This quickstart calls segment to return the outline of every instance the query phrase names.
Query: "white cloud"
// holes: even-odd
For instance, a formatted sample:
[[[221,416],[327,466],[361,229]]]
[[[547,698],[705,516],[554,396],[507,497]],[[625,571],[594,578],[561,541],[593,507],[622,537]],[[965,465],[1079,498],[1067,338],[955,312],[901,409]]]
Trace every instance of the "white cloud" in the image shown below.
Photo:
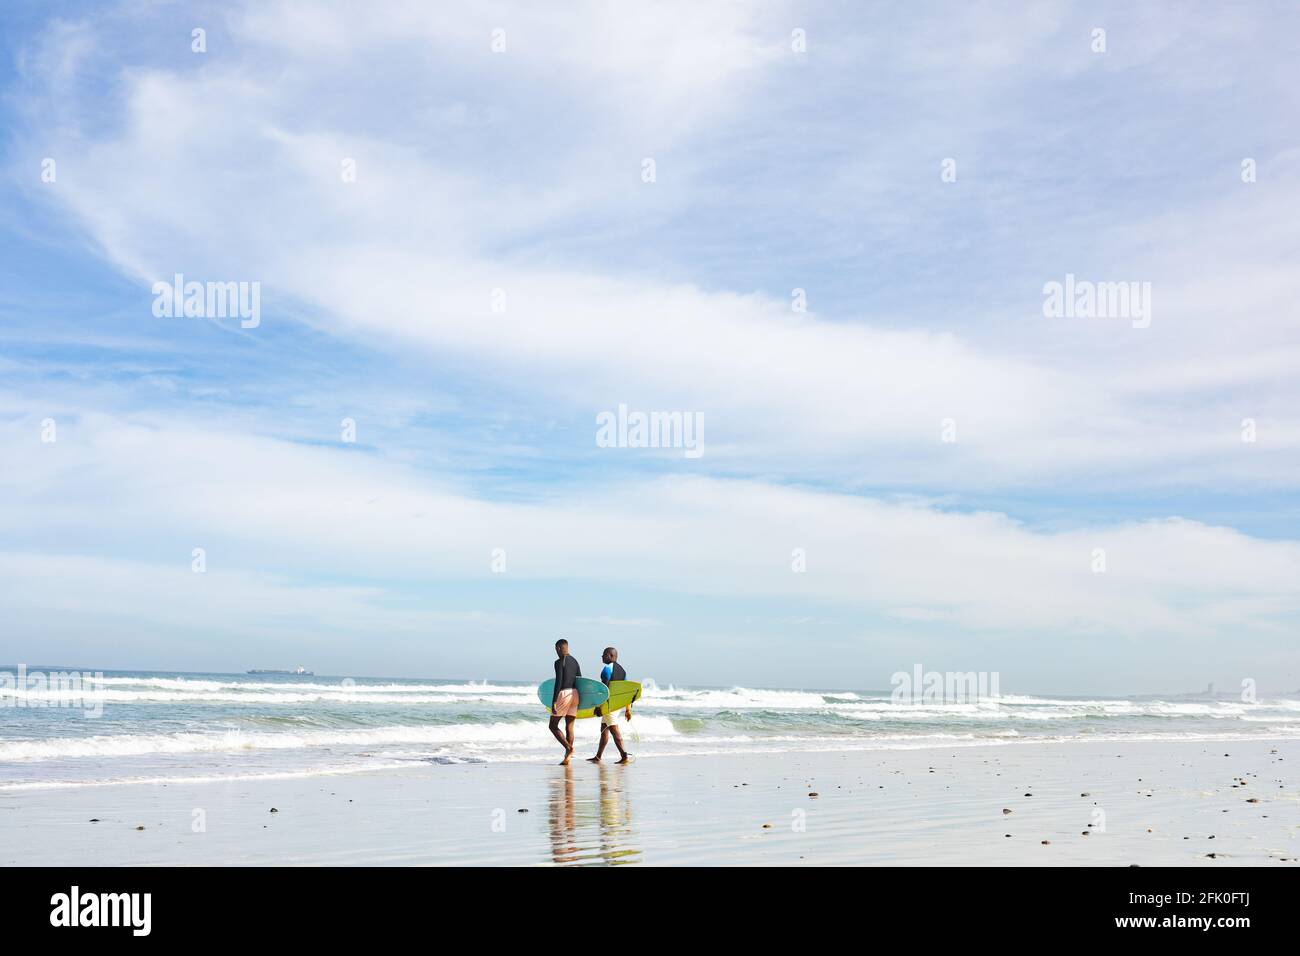
[[[744,96],[770,81],[789,29],[742,6],[640,10],[614,16],[597,3],[588,15],[559,20],[504,5],[464,16],[431,17],[420,3],[369,9],[278,3],[244,7],[231,18],[232,42],[199,65],[135,69],[120,75],[121,126],[54,136],[66,158],[57,194],[113,260],[144,285],[173,273],[261,280],[275,302],[305,302],[334,333],[393,350],[416,346],[509,380],[582,418],[620,402],[704,412],[720,462],[794,476],[831,472],[874,483],[964,487],[1045,482],[1085,484],[1095,477],[1145,483],[1277,480],[1300,462],[1294,415],[1268,396],[1232,407],[1184,391],[1205,380],[1206,344],[1213,343],[1219,377],[1270,373],[1279,387],[1294,364],[1277,352],[1270,320],[1243,341],[1214,326],[1228,296],[1253,316],[1294,300],[1294,272],[1238,257],[1233,272],[1190,286],[1177,270],[1206,274],[1204,255],[1156,263],[1158,315],[1150,331],[1040,318],[1036,286],[1026,285],[1022,317],[964,335],[790,313],[789,301],[583,268],[535,242],[631,214],[661,217],[708,191],[708,182],[639,183],[639,160],[655,143],[689,143],[707,123],[733,122],[753,109]],[[411,129],[373,99],[400,90],[430,96],[438,109],[481,108],[484,126],[465,135],[436,118],[417,117]],[[311,105],[308,92],[339,72],[321,49],[348,51],[347,84],[335,101]],[[1015,68],[1026,54],[1019,40],[1014,50],[995,44],[953,72]],[[1275,421],[1248,455],[1230,440],[1247,414]],[[546,103],[565,103],[527,156],[516,153]],[[71,95],[49,107],[75,129],[97,105]],[[505,19],[516,43],[503,57],[488,53],[487,25]],[[1188,227],[1173,221],[1135,229],[1147,246]],[[479,83],[508,90],[495,105],[476,102]],[[340,182],[342,157],[358,158],[358,183]],[[939,444],[941,421],[956,419],[958,445]],[[929,25],[899,41],[916,56]],[[1259,197],[1245,212],[1255,222],[1274,201]],[[493,314],[488,297],[505,289],[509,309]],[[1043,15],[1042,30],[1060,30],[1059,14]]]
[[[1300,544],[1252,539],[1237,532],[1182,520],[1147,521],[1055,532],[1033,531],[1000,514],[947,512],[931,506],[772,486],[750,481],[677,477],[613,484],[596,497],[579,490],[555,491],[526,502],[491,502],[433,483],[389,460],[342,448],[310,447],[174,422],[134,423],[86,415],[53,445],[40,445],[31,429],[6,427],[5,446],[26,448],[0,480],[0,515],[11,549],[39,551],[41,542],[56,541],[71,563],[63,570],[54,555],[41,559],[39,574],[51,584],[35,592],[58,604],[57,595],[81,595],[84,555],[147,554],[150,562],[188,574],[191,547],[206,547],[209,569],[245,573],[293,567],[296,577],[344,577],[358,584],[324,600],[329,613],[355,617],[366,600],[388,589],[451,580],[492,581],[491,551],[505,549],[507,580],[593,581],[726,597],[778,596],[910,617],[937,616],[962,629],[1183,638],[1220,632],[1277,636],[1299,609]],[[249,613],[302,605],[304,596],[292,589],[244,604]],[[791,571],[795,547],[807,553],[807,573]],[[1094,548],[1105,550],[1106,572],[1093,572]]]
[[[312,323],[342,343],[451,365],[529,411],[568,423],[621,403],[703,412],[706,457],[637,479],[628,467],[491,500],[469,474],[433,476],[408,466],[403,451],[291,444],[275,407],[237,408],[238,376],[212,388],[229,401],[229,419],[187,408],[130,412],[105,379],[76,395],[49,376],[38,395],[0,393],[2,589],[12,607],[138,621],[156,635],[199,616],[219,630],[269,637],[277,616],[410,636],[455,620],[423,605],[411,610],[403,590],[443,581],[491,581],[491,549],[506,547],[509,581],[598,582],[743,600],[771,597],[957,632],[1126,639],[1175,652],[1188,639],[1285,640],[1297,616],[1298,545],[1174,518],[1046,531],[940,504],[780,485],[809,479],[835,488],[1113,492],[1139,486],[1292,487],[1300,474],[1300,359],[1293,347],[1295,155],[1260,157],[1265,177],[1249,188],[1211,156],[1201,174],[1213,185],[1178,192],[1131,133],[1178,125],[1161,98],[1119,111],[1104,96],[1097,115],[1061,117],[1043,128],[1063,89],[1130,71],[1167,97],[1221,85],[1196,64],[1235,64],[1247,81],[1237,43],[1260,38],[1229,15],[1175,16],[1167,30],[1114,11],[1110,59],[1088,61],[1084,31],[1065,7],[982,8],[838,32],[836,11],[809,22],[811,50],[803,62],[787,49],[799,9],[706,3],[619,7],[595,1],[566,16],[513,3],[468,6],[434,16],[425,3],[375,6],[277,1],[225,8],[198,58],[179,45],[169,53],[125,8],[115,18],[55,26],[22,60],[30,110],[15,167],[30,171],[44,154],[60,160],[56,187],[32,186],[141,289],[138,326],[98,328],[96,336],[148,339],[150,282],[181,271],[191,278],[261,280],[267,293],[265,324],[247,340],[270,353],[291,320]],[[894,272],[927,255],[929,283],[908,272],[902,310],[790,312],[787,272],[770,279],[774,292],[720,280],[697,257],[790,256],[789,276],[860,267],[887,290]],[[1152,328],[1043,320],[1041,283],[1070,270],[1089,278],[1153,280]],[[938,192],[937,159],[959,153],[965,193]],[[747,165],[752,149],[780,159],[756,193]],[[60,442],[37,444],[35,422],[59,406]],[[618,613],[587,619],[595,626],[650,626],[661,618]],[[1051,165],[1076,142],[1098,151],[1079,165]],[[189,577],[190,549],[208,547],[213,571]],[[661,181],[639,181],[641,159],[656,157]],[[509,52],[491,54],[490,30],[505,27]],[[789,570],[792,548],[806,549],[808,572]],[[847,254],[870,237],[879,262]],[[1257,419],[1258,442],[1242,442],[1242,418]],[[359,180],[343,183],[339,163],[356,158]],[[289,398],[319,408],[343,392]],[[957,442],[940,442],[941,422],[953,419]],[[1093,574],[1094,549],[1105,549],[1105,574]],[[490,308],[493,289],[505,290],[508,308]],[[1273,68],[1263,94],[1290,77]],[[0,360],[6,375],[35,364]],[[988,261],[989,278],[959,268]]]

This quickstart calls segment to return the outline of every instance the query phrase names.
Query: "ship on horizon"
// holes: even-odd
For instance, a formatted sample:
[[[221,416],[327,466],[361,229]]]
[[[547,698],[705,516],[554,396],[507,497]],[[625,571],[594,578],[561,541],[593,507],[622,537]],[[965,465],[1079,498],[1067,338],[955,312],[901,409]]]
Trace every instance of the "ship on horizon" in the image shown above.
[[[245,672],[249,675],[278,675],[305,676],[309,677],[314,676],[314,672],[307,670],[304,667],[300,666],[292,670],[278,669],[253,669]]]

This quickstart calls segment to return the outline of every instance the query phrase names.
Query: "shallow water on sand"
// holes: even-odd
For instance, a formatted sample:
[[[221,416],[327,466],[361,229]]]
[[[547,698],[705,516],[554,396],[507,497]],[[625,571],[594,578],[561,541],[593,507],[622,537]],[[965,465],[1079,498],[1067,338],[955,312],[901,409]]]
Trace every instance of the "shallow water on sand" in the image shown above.
[[[1291,767],[1298,766],[1298,742],[1250,740],[1230,744],[1198,742],[1019,742],[1011,746],[891,751],[752,753],[710,757],[639,757],[627,766],[520,762],[449,765],[409,764],[402,769],[333,776],[0,792],[0,862],[54,865],[508,864],[512,865],[813,864],[1269,865],[1300,866],[1300,790]]]

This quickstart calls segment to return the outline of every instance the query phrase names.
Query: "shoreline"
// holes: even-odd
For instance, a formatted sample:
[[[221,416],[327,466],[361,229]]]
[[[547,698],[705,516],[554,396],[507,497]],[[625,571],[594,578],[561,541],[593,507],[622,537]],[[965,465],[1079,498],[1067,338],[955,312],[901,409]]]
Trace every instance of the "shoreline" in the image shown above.
[[[340,773],[164,783],[121,782],[101,786],[0,791],[0,833],[11,865],[505,865],[644,864],[1157,865],[1300,865],[1300,787],[1292,768],[1300,758],[1300,743],[1288,737],[1229,741],[1079,741],[1075,746],[1016,740],[907,749],[643,757],[626,766],[576,760],[567,768],[539,760],[375,768]]]
[[[1068,747],[1073,745],[1146,744],[1194,744],[1211,747],[1223,744],[1259,742],[1275,746],[1289,742],[1300,743],[1298,737],[1227,733],[1201,736],[1141,734],[1105,736],[982,737],[962,735],[900,735],[896,737],[840,738],[844,745],[753,747],[743,751],[731,749],[692,749],[639,752],[636,759],[643,762],[667,759],[788,757],[793,755],[845,754],[862,755],[1025,746]],[[401,771],[427,764],[445,766],[502,765],[558,765],[553,755],[532,751],[512,755],[419,758],[405,757],[381,758],[376,764],[271,770],[262,772],[113,778],[102,780],[44,780],[0,784],[0,797],[10,793],[128,786],[221,784],[318,778]],[[789,741],[805,742],[807,737],[771,738],[766,740],[779,744]],[[587,742],[579,737],[576,749],[583,750]],[[612,743],[606,753],[618,757]]]

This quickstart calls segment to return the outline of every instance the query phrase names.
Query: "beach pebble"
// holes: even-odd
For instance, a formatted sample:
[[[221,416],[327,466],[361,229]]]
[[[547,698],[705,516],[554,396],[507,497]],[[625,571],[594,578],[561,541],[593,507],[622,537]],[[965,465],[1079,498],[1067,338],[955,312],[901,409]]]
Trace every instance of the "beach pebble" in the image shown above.
[[[1050,845],[1051,841],[1047,840],[1043,840],[1042,842],[1041,840],[1042,845]]]
[[[142,831],[146,828],[142,825],[141,825],[134,828],[138,831]]]
[[[93,818],[88,821],[91,823],[96,823],[101,821],[97,818]]]
[[[520,808],[516,811],[519,813],[526,813],[530,812],[528,808]]]
[[[808,793],[809,798],[815,798],[819,796],[818,792],[813,791]]]
[[[1245,801],[1248,803],[1258,803],[1261,801],[1257,798],[1250,798]]]
[[[1005,815],[1009,815],[1013,812],[1012,810],[1007,808],[1003,808],[1001,812]]]
[[[766,829],[771,829],[773,825],[769,823],[764,823],[761,828]]]
[[[277,808],[273,807],[268,811],[271,813],[277,813],[279,812]]]

